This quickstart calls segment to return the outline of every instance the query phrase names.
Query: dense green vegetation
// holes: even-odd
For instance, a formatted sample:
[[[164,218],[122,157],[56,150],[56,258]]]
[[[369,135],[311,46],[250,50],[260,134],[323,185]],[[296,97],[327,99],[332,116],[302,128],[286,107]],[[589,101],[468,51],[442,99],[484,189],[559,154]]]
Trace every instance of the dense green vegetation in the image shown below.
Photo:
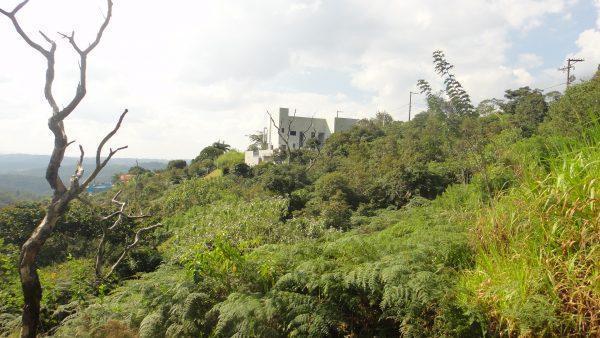
[[[292,152],[289,162],[280,154],[281,163],[269,163],[250,168],[244,165],[242,155],[220,141],[206,148],[189,164],[175,160],[163,171],[130,170],[133,179],[91,199],[95,207],[74,203],[45,247],[39,263],[44,289],[42,331],[62,337],[335,336],[489,336],[600,335],[600,208],[597,201],[600,184],[600,76],[569,88],[560,99],[529,88],[508,90],[503,100],[485,101],[475,108],[439,52],[434,65],[448,87],[437,95],[428,83],[420,82],[430,107],[409,122],[394,121],[385,112],[360,123],[347,132],[334,134],[324,145]],[[15,332],[21,303],[16,265],[18,249],[42,214],[40,203],[21,203],[0,209],[0,330],[7,336]],[[120,189],[132,212],[146,212],[154,215],[140,223],[126,223],[109,240],[110,260],[118,256],[137,228],[160,220],[165,225],[148,234],[111,279],[95,284],[93,264],[100,235],[98,215],[110,213],[110,197]]]

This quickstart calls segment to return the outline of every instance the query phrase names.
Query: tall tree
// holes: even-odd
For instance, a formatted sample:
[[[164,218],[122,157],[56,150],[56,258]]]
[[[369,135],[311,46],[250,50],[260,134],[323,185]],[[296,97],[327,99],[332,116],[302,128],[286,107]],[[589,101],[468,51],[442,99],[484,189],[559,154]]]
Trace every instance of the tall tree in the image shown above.
[[[472,115],[475,111],[469,95],[464,89],[461,84],[456,78],[455,74],[450,71],[455,67],[447,61],[445,55],[442,51],[438,50],[433,52],[433,59],[435,71],[444,81],[444,92],[448,97],[450,101],[450,105],[447,106],[445,113],[451,117],[455,115],[461,116]],[[422,93],[426,95],[430,105],[436,99],[436,95],[433,95],[431,85],[426,81],[422,79],[418,81],[417,85]]]
[[[510,115],[510,119],[513,126],[520,129],[524,136],[528,137],[531,136],[546,116],[548,111],[548,105],[542,92],[536,89],[534,90],[527,87],[522,87],[515,90],[505,90],[505,97],[506,101],[501,102],[500,106],[505,113]]]
[[[248,150],[264,150],[268,148],[267,135],[262,131],[258,131],[253,134],[247,135],[251,143],[249,147],[248,146]]]
[[[193,164],[204,160],[208,160],[213,161],[221,155],[230,150],[230,145],[220,141],[218,141],[213,143],[213,144],[202,149],[200,153],[197,157],[193,159],[191,163]]]
[[[87,47],[83,48],[75,41],[75,31],[68,34],[58,33],[66,39],[77,54],[79,59],[79,80],[74,97],[61,109],[53,96],[53,85],[55,74],[55,55],[58,44],[43,32],[39,33],[48,45],[45,47],[34,41],[22,28],[17,18],[17,14],[30,0],[21,1],[11,12],[0,8],[0,13],[6,16],[12,23],[16,31],[25,42],[44,57],[47,63],[44,90],[44,95],[52,110],[52,114],[48,121],[48,126],[54,136],[54,147],[46,171],[45,177],[53,192],[52,198],[45,210],[45,216],[37,226],[22,247],[19,262],[19,270],[24,300],[22,319],[21,337],[36,337],[40,319],[40,303],[42,296],[42,289],[37,270],[36,262],[41,249],[45,242],[50,237],[59,218],[64,214],[69,203],[76,198],[85,201],[80,195],[106,165],[115,154],[128,146],[111,149],[106,157],[102,158],[102,151],[104,146],[119,129],[124,118],[127,113],[127,109],[121,114],[116,125],[101,141],[97,148],[95,168],[87,178],[83,178],[84,172],[83,163],[84,153],[83,146],[79,146],[80,154],[79,161],[67,187],[60,177],[59,172],[67,147],[74,142],[68,140],[64,125],[64,121],[78,106],[86,95],[87,71],[88,56],[98,45],[111,19],[113,4],[112,0],[107,0],[107,12],[101,25],[94,39]]]

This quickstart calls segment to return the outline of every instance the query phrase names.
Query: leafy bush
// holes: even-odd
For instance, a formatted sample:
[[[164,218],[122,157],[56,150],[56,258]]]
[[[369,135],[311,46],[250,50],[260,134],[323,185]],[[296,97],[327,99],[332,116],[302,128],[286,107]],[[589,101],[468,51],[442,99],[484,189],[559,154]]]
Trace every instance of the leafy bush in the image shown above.
[[[168,162],[167,166],[167,170],[180,169],[185,169],[187,166],[187,162],[184,160],[172,160]]]
[[[251,172],[251,168],[245,163],[238,163],[233,166],[231,173],[237,176],[242,177],[247,177],[249,176]]]
[[[239,164],[244,163],[244,153],[232,150],[225,153],[221,155],[215,160],[215,164],[217,168],[221,169],[225,169],[232,170],[235,165]]]
[[[309,183],[305,167],[298,165],[282,164],[280,165],[271,165],[265,168],[266,170],[260,176],[261,183],[265,188],[282,196],[286,196],[290,194],[295,190],[299,189]]]
[[[321,215],[324,220],[324,225],[328,228],[334,228],[338,229],[343,230],[350,228],[350,218],[352,214],[350,207],[346,202],[341,192],[339,192],[329,200],[322,205]]]
[[[561,135],[575,137],[579,137],[586,134],[589,129],[600,124],[600,71],[592,80],[570,86],[562,97],[551,105],[549,109],[548,118],[541,127],[542,132],[547,135]]]

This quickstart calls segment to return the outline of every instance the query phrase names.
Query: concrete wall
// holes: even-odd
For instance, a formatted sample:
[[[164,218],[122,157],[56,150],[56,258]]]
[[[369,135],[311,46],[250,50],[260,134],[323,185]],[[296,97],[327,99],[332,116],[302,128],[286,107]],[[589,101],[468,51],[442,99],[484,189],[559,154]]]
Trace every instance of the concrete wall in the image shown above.
[[[326,119],[300,116],[294,116],[290,113],[288,108],[280,108],[278,119],[279,133],[275,129],[277,143],[273,146],[277,148],[282,148],[286,146],[284,138],[288,139],[289,146],[293,149],[299,149],[306,145],[306,142],[312,138],[317,138],[322,145],[331,136],[332,132]],[[264,162],[270,162],[273,158],[273,149],[267,149],[269,150],[245,151],[245,163],[251,166]],[[334,132],[346,131],[359,121],[358,119],[343,118],[335,117],[333,131]]]
[[[246,151],[245,154],[245,163],[250,166],[254,166],[259,164],[263,162],[271,162],[273,159],[273,150],[271,149],[265,149],[267,150]]]
[[[340,132],[348,130],[355,124],[360,121],[358,119],[344,118],[336,117],[334,120],[334,132]]]
[[[281,147],[286,145],[284,137],[288,139],[289,146],[293,149],[297,149],[303,147],[308,140],[312,138],[317,138],[322,143],[332,134],[326,120],[321,118],[303,117],[290,115],[288,108],[280,108],[279,115],[279,121],[278,123],[280,130],[278,134],[278,142],[277,146]]]

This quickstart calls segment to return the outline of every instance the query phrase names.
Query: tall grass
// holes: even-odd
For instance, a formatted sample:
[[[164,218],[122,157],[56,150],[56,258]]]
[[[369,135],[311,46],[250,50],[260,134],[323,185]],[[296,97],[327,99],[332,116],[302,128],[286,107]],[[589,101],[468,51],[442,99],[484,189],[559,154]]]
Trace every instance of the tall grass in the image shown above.
[[[600,335],[600,211],[598,195],[600,188],[600,128],[596,126],[577,142],[555,139],[549,147],[560,156],[542,159],[549,172],[541,175],[539,169],[524,175],[522,183],[498,198],[493,208],[481,209],[478,224],[473,228],[472,237],[477,247],[476,268],[464,274],[459,285],[463,291],[463,302],[490,317],[492,329],[502,334],[533,335],[555,334],[566,335]]]

